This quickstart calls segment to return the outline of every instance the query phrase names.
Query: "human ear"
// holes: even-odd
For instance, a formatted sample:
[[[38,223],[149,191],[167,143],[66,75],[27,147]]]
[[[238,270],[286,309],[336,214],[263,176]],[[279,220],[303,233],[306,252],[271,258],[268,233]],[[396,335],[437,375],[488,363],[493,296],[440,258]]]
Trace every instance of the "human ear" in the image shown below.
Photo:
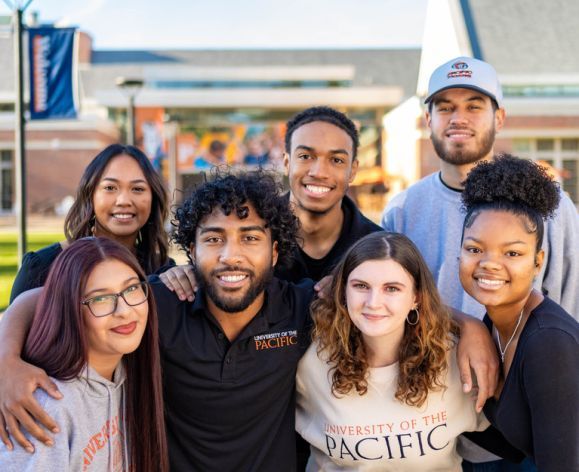
[[[349,183],[352,183],[354,180],[356,176],[359,164],[359,162],[357,158],[355,158],[352,163],[351,171],[349,179]]]
[[[431,128],[431,115],[429,111],[428,112],[428,108],[426,111],[425,109],[425,120],[428,127],[429,128]]]
[[[498,108],[495,112],[495,117],[494,115],[495,123],[495,127],[496,131],[497,131],[501,130],[504,125],[505,120],[506,116],[506,113],[504,108]]]
[[[544,260],[544,256],[545,254],[543,249],[539,250],[541,251],[538,251],[535,257],[535,268],[534,272],[536,276],[540,271],[543,265]]]
[[[194,266],[195,262],[195,244],[193,243],[191,243],[189,247],[189,251],[188,255]]]
[[[276,241],[273,242],[272,251],[272,267],[274,267],[277,263],[279,254],[278,247],[278,242]]]

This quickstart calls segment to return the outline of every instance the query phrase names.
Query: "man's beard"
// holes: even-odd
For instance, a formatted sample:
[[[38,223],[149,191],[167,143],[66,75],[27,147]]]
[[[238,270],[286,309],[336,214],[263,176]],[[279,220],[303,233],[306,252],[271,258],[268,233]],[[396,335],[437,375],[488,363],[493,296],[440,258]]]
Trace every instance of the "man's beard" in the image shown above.
[[[228,313],[236,313],[241,312],[248,308],[265,289],[265,288],[272,279],[274,271],[273,267],[269,268],[257,278],[253,271],[236,267],[227,267],[219,270],[211,271],[208,277],[200,271],[195,264],[193,268],[196,280],[199,286],[207,295],[212,302],[220,309]],[[224,272],[236,272],[246,274],[250,280],[250,286],[241,298],[226,297],[220,294],[220,290],[213,281],[215,277]],[[228,292],[221,287],[221,291]]]
[[[431,133],[431,139],[436,153],[441,160],[453,165],[462,165],[474,163],[482,159],[490,153],[493,147],[496,133],[494,126],[484,134],[477,149],[470,151],[460,147],[456,148],[452,151],[448,151],[443,140],[438,138],[434,133]]]

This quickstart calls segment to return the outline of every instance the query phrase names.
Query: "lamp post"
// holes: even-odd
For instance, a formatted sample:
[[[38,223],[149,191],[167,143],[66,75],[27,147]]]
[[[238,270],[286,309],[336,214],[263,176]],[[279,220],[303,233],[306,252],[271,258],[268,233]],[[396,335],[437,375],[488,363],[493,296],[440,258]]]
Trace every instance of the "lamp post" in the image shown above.
[[[145,83],[140,79],[131,79],[123,77],[119,77],[116,81],[116,84],[123,93],[123,94],[127,96],[129,100],[127,111],[127,126],[126,130],[127,140],[127,144],[135,146],[135,98]]]
[[[16,193],[15,197],[17,212],[18,240],[18,264],[20,267],[24,255],[26,251],[26,232],[26,174],[25,141],[24,96],[23,69],[22,30],[23,30],[22,19],[23,13],[33,0],[24,1],[20,0],[13,1],[4,0],[4,3],[13,10],[14,24],[14,33],[13,37],[14,45],[15,93],[15,147]]]

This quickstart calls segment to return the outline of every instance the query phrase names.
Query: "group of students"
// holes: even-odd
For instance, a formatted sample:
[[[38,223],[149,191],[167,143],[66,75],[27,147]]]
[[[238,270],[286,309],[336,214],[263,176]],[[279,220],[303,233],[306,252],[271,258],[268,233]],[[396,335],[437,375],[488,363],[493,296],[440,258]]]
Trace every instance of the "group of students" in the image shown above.
[[[275,177],[266,171],[236,174],[219,173],[193,190],[176,211],[174,239],[191,259],[188,267],[176,267],[167,256],[167,237],[163,229],[168,203],[161,181],[142,152],[130,146],[110,145],[88,165],[65,225],[67,241],[27,255],[13,288],[12,303],[0,324],[0,470],[299,470],[477,470],[475,461],[460,463],[469,453],[457,444],[461,434],[488,450],[515,461],[528,457],[524,470],[579,471],[579,332],[575,307],[560,305],[577,302],[577,255],[571,239],[578,227],[576,210],[561,221],[570,201],[540,166],[509,156],[493,157],[494,133],[504,118],[500,85],[489,80],[489,64],[461,57],[435,70],[430,82],[427,117],[442,171],[409,188],[386,208],[382,228],[366,219],[345,194],[356,173],[357,130],[346,116],[328,107],[314,107],[298,114],[287,123],[285,163],[291,190],[285,195]],[[481,308],[484,324],[452,309],[467,309],[447,294],[448,287]],[[310,446],[310,454],[296,454],[295,429]],[[425,185],[438,185],[451,199],[425,194]],[[450,75],[449,67],[463,61],[472,74]],[[471,367],[476,373],[479,389],[472,391]],[[465,212],[449,208],[457,197]],[[553,262],[565,258],[564,270]],[[436,238],[439,227],[446,238]]]

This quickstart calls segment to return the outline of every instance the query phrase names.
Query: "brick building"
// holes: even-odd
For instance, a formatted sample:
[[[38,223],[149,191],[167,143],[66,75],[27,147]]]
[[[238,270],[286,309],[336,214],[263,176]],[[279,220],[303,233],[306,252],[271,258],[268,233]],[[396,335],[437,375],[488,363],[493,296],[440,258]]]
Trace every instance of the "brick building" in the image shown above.
[[[127,99],[114,84],[119,76],[144,80],[144,86],[136,98],[137,143],[154,159],[174,155],[178,177],[193,173],[193,158],[202,153],[213,138],[227,142],[227,162],[239,163],[256,136],[279,155],[283,148],[283,123],[295,112],[311,105],[326,104],[346,112],[358,123],[361,133],[360,159],[363,169],[381,165],[388,180],[391,196],[439,167],[423,118],[423,101],[429,75],[437,65],[462,54],[488,60],[497,70],[503,85],[507,115],[506,126],[498,135],[495,150],[550,163],[572,199],[579,204],[579,35],[575,24],[579,14],[579,3],[575,0],[508,0],[429,0],[422,49],[320,50],[173,50],[111,51],[93,50],[90,37],[81,33],[78,37],[79,120],[28,122],[27,126],[28,194],[29,210],[36,212],[51,211],[66,195],[72,195],[85,164],[105,145],[124,140]],[[6,17],[0,19],[0,214],[13,212],[14,87],[12,46]]]
[[[182,50],[112,51],[92,50],[91,38],[81,32],[78,36],[78,74],[80,107],[78,120],[31,121],[26,125],[29,211],[35,212],[51,211],[64,197],[73,194],[81,173],[89,160],[107,144],[124,140],[128,98],[116,87],[116,78],[121,77],[143,80],[144,85],[136,97],[137,142],[152,159],[165,158],[163,169],[167,178],[167,153],[175,152],[178,176],[193,174],[193,159],[204,152],[211,139],[220,139],[227,143],[227,159],[231,164],[240,162],[250,145],[258,136],[261,145],[272,147],[280,155],[283,150],[283,126],[286,120],[299,110],[314,105],[331,105],[349,114],[360,126],[362,147],[359,154],[364,167],[381,165],[383,143],[382,116],[415,93],[420,55],[420,49],[324,50]],[[0,193],[2,197],[0,212],[9,213],[13,207],[13,155],[14,99],[12,69],[12,45],[8,33],[0,36],[0,81]],[[177,189],[183,180],[176,179]]]

